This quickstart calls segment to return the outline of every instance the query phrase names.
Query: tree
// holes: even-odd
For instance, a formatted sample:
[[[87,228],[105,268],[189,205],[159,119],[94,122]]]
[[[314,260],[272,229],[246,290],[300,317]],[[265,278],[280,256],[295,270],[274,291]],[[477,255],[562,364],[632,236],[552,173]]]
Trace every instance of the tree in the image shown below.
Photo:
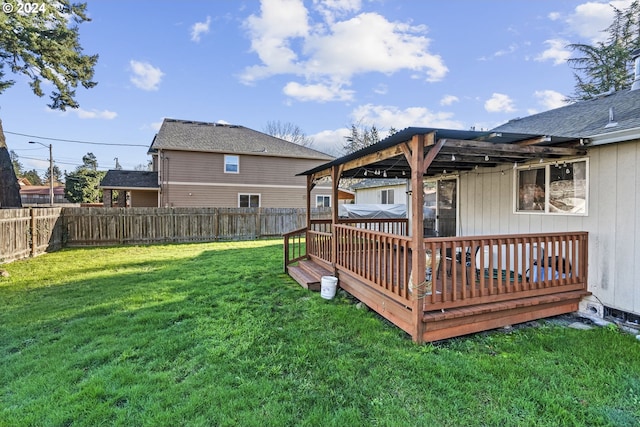
[[[13,167],[14,171],[17,177],[21,177],[23,173],[23,166],[19,160],[19,156],[12,150],[10,150],[9,155],[10,153],[10,157]]]
[[[351,135],[346,137],[345,138],[347,142],[343,147],[344,151],[349,154],[374,144],[380,141],[378,129],[375,125],[369,127],[364,125],[363,126],[361,121],[351,125]]]
[[[106,172],[89,169],[85,167],[80,167],[75,171],[65,176],[65,196],[70,202],[77,203],[92,203],[99,202],[102,197],[101,191],[99,185]]]
[[[13,208],[18,208],[22,207],[20,193],[20,189],[10,154],[7,147],[1,120],[0,121],[0,208],[10,207]]]
[[[586,100],[611,90],[615,91],[629,88],[634,79],[633,64],[633,52],[640,47],[640,1],[636,0],[627,9],[621,10],[614,7],[614,19],[611,25],[605,30],[608,35],[606,41],[597,43],[593,45],[576,43],[568,46],[572,51],[577,52],[578,56],[569,59],[568,63],[574,70],[575,85],[574,94],[569,97],[570,100]]]
[[[309,147],[313,146],[313,138],[309,137],[296,125],[289,122],[269,121],[264,129],[264,133],[302,146]]]
[[[62,177],[63,175],[61,171],[58,166],[54,164],[53,167],[53,171],[54,183],[57,182],[62,182]],[[50,172],[48,168],[47,168],[44,174],[44,182],[49,182],[49,178]]]
[[[83,165],[82,167],[94,170],[97,170],[98,165],[96,156],[91,152],[89,152],[84,156],[82,157]]]
[[[28,3],[32,7],[37,6],[39,10],[31,10],[31,13],[21,13],[17,10],[9,11],[5,7],[18,7],[12,2],[5,2],[3,18],[0,22],[0,94],[16,82],[5,77],[5,65],[12,73],[26,76],[34,94],[40,97],[44,96],[43,81],[51,82],[54,87],[50,95],[51,103],[50,108],[64,110],[69,107],[76,108],[80,105],[75,101],[75,90],[79,84],[86,88],[93,88],[97,83],[92,80],[98,55],[84,55],[79,40],[78,24],[89,21],[85,3],[72,3],[68,0],[58,0],[54,2]]]
[[[11,73],[26,76],[34,94],[40,97],[45,96],[42,86],[43,80],[52,83],[54,87],[50,95],[50,108],[64,110],[68,107],[76,108],[80,105],[75,100],[75,88],[80,84],[86,88],[93,88],[97,83],[92,81],[95,65],[98,59],[97,55],[83,55],[79,41],[78,24],[89,20],[86,14],[86,4],[73,4],[68,0],[58,0],[54,2],[27,3],[31,9],[24,13],[14,9],[17,3],[11,1],[3,1],[3,11],[0,23],[0,94],[16,82],[6,77],[5,65]],[[21,207],[19,187],[2,128],[0,123],[0,207]],[[26,6],[27,2],[19,3]]]
[[[21,177],[26,179],[33,185],[43,185],[43,182],[38,173],[35,169],[33,169],[23,173]]]

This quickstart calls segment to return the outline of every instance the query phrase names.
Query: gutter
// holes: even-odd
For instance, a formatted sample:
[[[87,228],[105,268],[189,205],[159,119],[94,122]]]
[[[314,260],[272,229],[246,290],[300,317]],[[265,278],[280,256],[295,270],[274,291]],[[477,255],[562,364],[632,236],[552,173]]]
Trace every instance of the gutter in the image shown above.
[[[626,129],[608,133],[595,135],[588,137],[585,145],[589,147],[593,146],[597,146],[610,144],[640,139],[640,128],[634,127],[635,128]]]

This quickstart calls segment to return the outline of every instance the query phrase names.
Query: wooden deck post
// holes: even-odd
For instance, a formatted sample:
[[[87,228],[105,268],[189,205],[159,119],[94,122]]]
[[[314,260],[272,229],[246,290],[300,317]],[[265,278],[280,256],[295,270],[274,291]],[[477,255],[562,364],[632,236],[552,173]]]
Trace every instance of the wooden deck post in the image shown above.
[[[425,138],[429,138],[432,145],[434,137],[432,133],[427,135],[415,135],[409,142],[407,149],[403,150],[406,157],[411,168],[411,216],[412,282],[408,284],[409,288],[413,290],[413,296],[412,313],[414,329],[412,338],[414,342],[421,343],[424,329],[422,320],[423,312],[423,297],[420,293],[418,285],[425,280],[425,266],[426,262],[424,245],[423,240],[423,223],[424,185],[423,181],[424,165],[424,156]]]
[[[337,260],[338,242],[336,236],[335,226],[338,222],[338,207],[339,191],[338,189],[340,177],[343,170],[343,166],[333,166],[331,170],[332,190],[331,206],[332,215],[331,234],[332,232],[331,249],[331,264],[334,270],[334,275],[337,275],[337,268],[336,270]]]

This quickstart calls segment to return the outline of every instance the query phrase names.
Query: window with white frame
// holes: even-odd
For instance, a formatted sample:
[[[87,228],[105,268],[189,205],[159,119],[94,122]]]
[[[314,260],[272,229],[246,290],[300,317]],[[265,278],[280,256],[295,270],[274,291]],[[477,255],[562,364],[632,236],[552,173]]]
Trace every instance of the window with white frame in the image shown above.
[[[380,203],[383,204],[393,204],[394,202],[394,190],[392,189],[388,189],[384,190],[380,190]]]
[[[242,208],[255,208],[260,207],[260,194],[238,194],[238,206]]]
[[[317,195],[316,198],[316,207],[329,207],[331,206],[330,199],[331,201],[331,196],[327,195]]]
[[[225,155],[224,158],[224,172],[227,173],[239,173],[239,156],[237,155]]]
[[[516,186],[515,211],[521,213],[543,213],[577,215],[587,215],[588,175],[588,162],[585,158],[581,160],[561,161],[551,164],[519,167],[516,171]]]

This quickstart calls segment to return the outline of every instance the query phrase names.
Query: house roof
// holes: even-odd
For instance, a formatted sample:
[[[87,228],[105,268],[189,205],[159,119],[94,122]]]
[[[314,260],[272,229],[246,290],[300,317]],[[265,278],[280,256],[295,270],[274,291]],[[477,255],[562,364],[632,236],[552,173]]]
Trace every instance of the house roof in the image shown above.
[[[556,135],[578,138],[588,138],[593,136],[613,133],[640,127],[640,90],[623,90],[605,94],[590,100],[582,101],[565,106],[526,117],[514,119],[493,129],[494,132],[520,132],[537,134]]]
[[[108,170],[100,184],[100,188],[117,189],[143,189],[158,190],[159,188],[157,172],[145,171],[112,170]]]
[[[50,185],[25,185],[20,188],[20,195],[50,195]],[[54,195],[64,195],[65,189],[64,185],[54,185],[53,189],[54,191]]]
[[[313,159],[326,161],[334,159],[333,157],[315,150],[241,126],[235,125],[182,120],[170,119],[165,119],[159,131],[151,144],[149,151],[154,153],[158,150],[171,150],[226,153]]]
[[[406,185],[406,181],[395,178],[384,178],[380,179],[363,179],[349,187],[353,190],[357,190],[362,189],[382,187],[391,186],[402,185]]]
[[[460,130],[414,127],[410,127],[396,133],[377,143],[304,172],[299,175],[312,175],[316,178],[330,175],[331,168],[335,166],[343,167],[341,177],[348,178],[398,177],[409,178],[410,170],[403,150],[409,150],[404,144],[415,137],[432,134],[438,143],[438,150],[425,173],[427,177],[447,172],[471,170],[479,166],[492,167],[507,163],[520,163],[537,159],[557,159],[566,156],[583,155],[585,151],[584,147],[579,147],[580,142],[577,138],[551,136],[545,133],[539,134]],[[436,144],[425,146],[425,155],[437,145]]]

